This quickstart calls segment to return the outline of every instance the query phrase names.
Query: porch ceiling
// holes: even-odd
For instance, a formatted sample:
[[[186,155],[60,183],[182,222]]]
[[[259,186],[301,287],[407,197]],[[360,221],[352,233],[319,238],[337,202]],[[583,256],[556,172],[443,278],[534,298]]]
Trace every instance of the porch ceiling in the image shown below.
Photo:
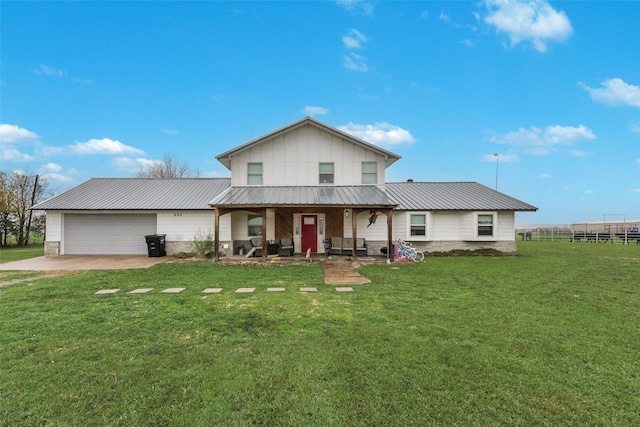
[[[374,186],[365,185],[364,186],[235,186],[229,188],[211,201],[210,206],[217,208],[264,207],[287,206],[329,206],[349,208],[394,208],[398,205],[390,199],[385,192]]]

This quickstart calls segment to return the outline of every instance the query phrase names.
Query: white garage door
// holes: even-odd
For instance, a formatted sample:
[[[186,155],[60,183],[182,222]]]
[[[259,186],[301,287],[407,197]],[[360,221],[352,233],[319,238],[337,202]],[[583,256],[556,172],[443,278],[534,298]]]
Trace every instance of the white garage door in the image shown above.
[[[146,214],[142,215],[132,214],[64,214],[64,254],[148,254],[145,235],[155,234],[157,229],[157,214]]]

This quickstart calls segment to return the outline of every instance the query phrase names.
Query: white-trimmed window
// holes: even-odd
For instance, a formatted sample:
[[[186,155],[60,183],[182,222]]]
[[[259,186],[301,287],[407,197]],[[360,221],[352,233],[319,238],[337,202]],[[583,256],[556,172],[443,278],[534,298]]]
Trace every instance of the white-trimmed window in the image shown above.
[[[479,237],[494,236],[495,215],[491,213],[481,214],[477,214],[477,236]]]
[[[377,162],[362,162],[362,184],[377,184]]]
[[[417,236],[426,237],[426,214],[410,214],[410,236]]]
[[[319,184],[334,184],[334,163],[319,163]]]
[[[263,185],[263,163],[247,163],[247,185]]]
[[[247,219],[248,229],[248,236],[251,237],[259,236],[263,236],[263,220],[262,216],[258,215],[254,215],[250,214]]]

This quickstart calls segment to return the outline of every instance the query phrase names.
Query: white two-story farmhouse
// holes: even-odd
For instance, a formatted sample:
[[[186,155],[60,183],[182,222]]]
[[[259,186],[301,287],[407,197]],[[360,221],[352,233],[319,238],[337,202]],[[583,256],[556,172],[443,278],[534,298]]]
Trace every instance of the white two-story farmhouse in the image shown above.
[[[216,256],[248,251],[257,236],[265,241],[260,256],[267,257],[266,245],[270,241],[292,240],[294,253],[325,252],[325,241],[351,245],[342,249],[362,254],[363,245],[368,255],[379,255],[381,247],[389,247],[396,238],[406,239],[425,252],[488,248],[509,252],[515,251],[515,213],[519,211],[536,211],[535,207],[475,182],[385,182],[385,171],[399,156],[311,118],[307,117],[223,153],[216,157],[230,172],[230,178],[147,179],[143,178],[94,178],[33,207],[45,211],[47,217],[45,251],[48,256],[75,254],[147,254],[146,234],[165,234],[167,254],[190,250],[194,237],[210,234],[216,242]]]

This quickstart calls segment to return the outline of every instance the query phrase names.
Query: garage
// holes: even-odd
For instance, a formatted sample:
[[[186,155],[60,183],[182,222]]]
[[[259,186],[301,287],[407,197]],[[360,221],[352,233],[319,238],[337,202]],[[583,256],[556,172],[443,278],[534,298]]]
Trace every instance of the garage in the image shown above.
[[[144,235],[155,234],[157,229],[157,214],[64,214],[64,254],[71,255],[147,254],[147,247]]]

